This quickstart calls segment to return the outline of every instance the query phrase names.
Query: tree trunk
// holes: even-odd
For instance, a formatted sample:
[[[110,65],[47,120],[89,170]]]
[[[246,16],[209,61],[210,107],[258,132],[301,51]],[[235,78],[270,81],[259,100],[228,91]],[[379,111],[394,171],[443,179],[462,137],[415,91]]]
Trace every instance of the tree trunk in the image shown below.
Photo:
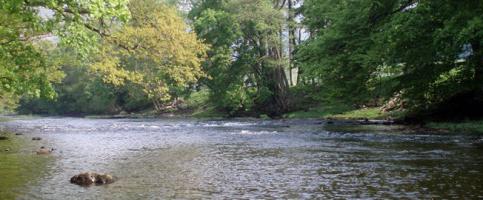
[[[160,102],[155,99],[153,99],[152,102],[156,111],[159,112],[163,111],[162,110]]]
[[[289,82],[290,86],[294,85],[293,78],[293,71],[294,67],[293,56],[294,49],[296,45],[295,34],[295,24],[294,17],[293,0],[288,0],[288,21],[287,19],[288,27],[289,40],[288,44],[289,66]]]
[[[280,117],[283,113],[287,112],[289,108],[288,95],[289,84],[287,78],[283,65],[278,64],[274,67],[268,66],[267,80],[267,85],[271,92],[272,92],[272,96],[269,102],[265,102],[270,105],[265,106],[267,109],[267,114],[271,117]],[[283,59],[278,51],[277,47],[272,47],[268,53],[271,59],[278,60]]]

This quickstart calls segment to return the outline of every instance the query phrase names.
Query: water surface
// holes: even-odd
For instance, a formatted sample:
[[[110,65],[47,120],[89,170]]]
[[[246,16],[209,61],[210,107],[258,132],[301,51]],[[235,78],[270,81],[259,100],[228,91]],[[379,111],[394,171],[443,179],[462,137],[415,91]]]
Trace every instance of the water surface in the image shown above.
[[[247,119],[214,121],[210,120],[178,119],[93,119],[71,118],[39,118],[35,119],[20,119],[0,124],[4,128],[24,133],[20,138],[42,137],[42,141],[29,141],[18,154],[30,154],[41,145],[58,149],[49,157],[50,161],[39,170],[37,176],[18,174],[26,179],[35,179],[24,186],[11,191],[18,199],[129,199],[204,198],[223,199],[242,198],[249,199],[270,198],[297,199],[330,198],[456,198],[483,199],[483,151],[471,145],[474,135],[437,135],[421,132],[405,133],[389,127],[378,127],[358,129],[353,127],[349,129],[339,125],[325,125],[324,121],[310,120],[251,120]],[[86,171],[109,173],[119,178],[117,182],[104,186],[82,187],[68,183],[71,176]],[[46,159],[36,155],[35,159]],[[39,161],[24,161],[34,163]]]

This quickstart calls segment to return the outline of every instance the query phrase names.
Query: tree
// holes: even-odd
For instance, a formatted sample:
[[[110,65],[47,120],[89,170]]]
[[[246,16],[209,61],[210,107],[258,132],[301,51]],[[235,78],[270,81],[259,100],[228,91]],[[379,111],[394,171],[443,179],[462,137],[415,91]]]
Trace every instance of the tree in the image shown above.
[[[13,106],[21,95],[53,98],[55,94],[52,88],[52,83],[58,81],[62,76],[57,65],[45,59],[45,54],[39,46],[47,38],[55,34],[61,37],[62,41],[75,47],[83,54],[92,47],[97,36],[108,34],[103,30],[107,23],[119,23],[129,18],[129,13],[125,8],[126,0],[92,0],[79,2],[75,1],[51,0],[46,1],[0,0],[0,84],[1,102],[5,102],[0,107],[3,107],[7,104]]]
[[[197,3],[189,15],[194,19],[196,33],[212,45],[212,49],[208,54],[210,59],[203,65],[212,79],[206,81],[212,92],[213,101],[220,109],[232,115],[256,113],[254,114],[265,113],[271,116],[279,116],[288,110],[288,83],[285,72],[287,60],[283,55],[283,50],[281,40],[281,32],[284,19],[282,13],[273,2],[264,0],[223,1],[213,0],[207,0]]]
[[[144,91],[155,106],[156,110],[161,111],[167,103],[173,102],[178,96],[176,92],[188,87],[205,75],[200,67],[205,55],[206,46],[197,38],[195,33],[189,32],[189,28],[178,14],[175,9],[155,0],[147,0],[145,1],[132,1],[129,6],[132,17],[128,24],[120,28],[104,39],[104,44],[100,55],[92,66],[92,70],[103,75],[103,80],[117,86],[121,86],[128,82],[137,85]]]
[[[303,6],[304,22],[313,34],[311,38],[298,48],[297,56],[305,76],[314,78],[323,89],[321,93],[327,98],[338,101],[343,100],[353,105],[363,105],[372,99],[387,99],[400,94],[409,110],[418,112],[446,107],[440,103],[453,102],[455,98],[473,99],[473,103],[463,103],[469,105],[481,105],[481,99],[483,55],[481,52],[483,20],[482,15],[483,3],[479,1],[422,1],[410,0],[388,1],[383,0],[373,1],[334,1],[306,0]]]
[[[411,5],[389,15],[385,24],[377,35],[379,39],[378,46],[385,46],[381,53],[385,58],[386,63],[391,66],[400,68],[401,73],[393,78],[400,84],[393,88],[395,92],[402,91],[409,107],[418,112],[424,112],[444,109],[443,115],[449,114],[457,116],[460,112],[467,116],[474,115],[482,115],[483,113],[478,111],[482,109],[483,85],[482,73],[483,65],[483,55],[480,48],[483,41],[483,15],[483,2],[477,1],[422,1],[407,3]],[[447,108],[450,104],[454,109]]]
[[[373,53],[372,49],[374,42],[371,37],[373,26],[369,19],[372,12],[377,12],[372,6],[372,1],[340,1],[306,0],[302,8],[304,17],[305,17],[304,23],[312,34],[311,38],[298,47],[297,59],[303,72],[302,76],[307,79],[315,80],[315,84],[322,88],[321,92],[324,100],[332,101],[335,100],[344,102],[351,105],[356,104],[363,104],[373,97],[367,85],[372,73],[377,65],[372,65],[372,59],[377,59]]]

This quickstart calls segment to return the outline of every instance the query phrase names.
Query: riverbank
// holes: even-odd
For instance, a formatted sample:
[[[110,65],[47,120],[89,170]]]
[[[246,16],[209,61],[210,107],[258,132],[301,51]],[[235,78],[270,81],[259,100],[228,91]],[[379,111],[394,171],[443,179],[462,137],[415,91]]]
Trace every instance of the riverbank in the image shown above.
[[[288,113],[283,117],[292,119],[303,118],[314,118],[330,120],[339,120],[366,121],[364,120],[373,121],[385,121],[392,122],[386,124],[399,123],[404,123],[405,112],[403,111],[382,112],[378,107],[355,109],[349,109],[341,107],[330,107],[326,108],[320,107],[316,107],[306,111],[299,111]],[[472,134],[483,135],[483,120],[468,120],[464,121],[457,121],[435,122],[434,121],[422,122],[419,124],[419,128],[425,129],[430,131]]]
[[[341,120],[359,120],[363,119],[382,120],[400,119],[403,115],[403,112],[397,112],[399,111],[391,112],[381,112],[379,108],[370,108],[354,109],[350,109],[343,107],[316,107],[309,110],[303,111],[297,111],[285,114],[284,117],[287,118],[319,118]]]
[[[291,112],[286,114],[281,118],[286,119],[318,119],[332,121],[352,122],[352,124],[365,125],[377,124],[382,125],[406,124],[403,119],[406,114],[402,111],[382,112],[378,107],[355,109],[350,109],[342,107],[315,107],[308,110]],[[103,116],[87,116],[87,118],[166,118],[189,118],[191,117],[199,119],[228,119],[227,115],[216,111],[215,109],[208,107],[201,109],[185,110],[159,114],[154,112],[147,112],[130,114],[126,114]],[[438,122],[433,122],[431,121],[418,124],[408,124],[411,125],[416,125],[414,129],[437,133],[437,132],[470,134],[483,135],[483,120],[475,120],[473,121],[460,121]],[[264,119],[269,119],[265,114],[258,117]]]
[[[403,121],[406,113],[402,111],[382,112],[379,107],[375,107],[356,109],[352,109],[342,106],[328,106],[324,107],[320,106],[309,109],[291,112],[282,116],[283,119],[318,119],[332,121],[338,121],[353,122],[353,124],[365,125],[378,124],[384,125],[401,124],[408,124]],[[191,106],[190,109],[185,109],[163,113],[158,113],[153,110],[147,110],[137,113],[123,113],[115,115],[87,115],[82,117],[94,119],[105,118],[186,118],[209,119],[225,119],[229,118],[226,114],[216,111],[213,107],[196,105],[198,106]],[[453,121],[439,122],[429,121],[416,124],[418,129],[423,129],[432,132],[446,132],[483,135],[483,120],[468,120],[466,121]],[[0,122],[11,120],[10,118],[0,117]],[[259,119],[268,119],[267,115],[260,115]]]
[[[426,127],[434,129],[441,129],[446,130],[452,132],[475,133],[473,134],[483,135],[483,120],[477,120],[475,121],[452,122],[431,122],[425,125]]]

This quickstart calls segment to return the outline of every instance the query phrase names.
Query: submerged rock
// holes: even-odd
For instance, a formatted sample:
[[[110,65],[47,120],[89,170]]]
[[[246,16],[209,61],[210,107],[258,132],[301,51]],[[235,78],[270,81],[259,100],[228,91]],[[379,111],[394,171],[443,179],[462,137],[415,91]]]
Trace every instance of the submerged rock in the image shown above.
[[[70,183],[71,183],[83,186],[89,186],[93,184],[98,185],[110,184],[110,183],[114,182],[114,177],[108,174],[101,174],[90,172],[85,172],[87,173],[82,173],[74,176],[70,179]]]
[[[39,137],[33,137],[32,140],[41,140],[43,138]]]
[[[4,136],[0,136],[0,140],[8,140],[8,137]]]
[[[48,149],[43,146],[41,147],[39,147],[41,148],[36,151],[37,156],[38,155],[45,155],[49,154],[53,151],[56,150],[52,148]]]

